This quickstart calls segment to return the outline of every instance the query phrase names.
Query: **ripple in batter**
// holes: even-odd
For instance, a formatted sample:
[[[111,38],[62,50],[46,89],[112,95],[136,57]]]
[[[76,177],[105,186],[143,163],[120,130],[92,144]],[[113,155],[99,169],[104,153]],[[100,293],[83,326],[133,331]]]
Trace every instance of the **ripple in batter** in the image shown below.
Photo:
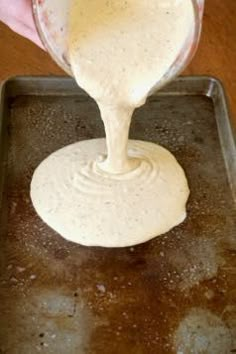
[[[153,143],[132,140],[128,142],[128,156],[139,161],[136,168],[128,173],[112,175],[99,168],[99,163],[106,155],[106,146],[105,139],[95,139],[79,142],[61,149],[52,154],[41,163],[34,173],[31,185],[31,196],[34,207],[41,218],[51,227],[68,240],[88,246],[119,247],[130,246],[145,242],[156,236],[161,235],[180,223],[185,219],[186,215],[185,207],[189,194],[188,184],[183,170],[171,153],[165,149]]]

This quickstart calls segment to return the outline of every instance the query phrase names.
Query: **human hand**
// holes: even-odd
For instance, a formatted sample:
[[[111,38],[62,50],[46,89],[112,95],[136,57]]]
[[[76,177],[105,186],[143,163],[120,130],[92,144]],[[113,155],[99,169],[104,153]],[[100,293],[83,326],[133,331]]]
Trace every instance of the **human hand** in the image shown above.
[[[43,45],[38,35],[33,18],[31,4],[31,0],[0,0],[0,20],[10,27],[14,31],[23,36],[29,39],[43,49]]]

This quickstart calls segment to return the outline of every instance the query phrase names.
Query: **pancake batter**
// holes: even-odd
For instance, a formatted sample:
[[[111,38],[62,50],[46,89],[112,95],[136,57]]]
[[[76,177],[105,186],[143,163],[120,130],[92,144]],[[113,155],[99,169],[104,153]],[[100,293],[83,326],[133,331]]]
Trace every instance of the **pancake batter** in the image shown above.
[[[162,78],[176,59],[190,32],[194,21],[194,12],[191,0],[170,1],[156,0],[128,0],[124,1],[110,0],[74,0],[72,4],[70,20],[69,56],[73,72],[79,86],[86,90],[98,103],[106,132],[106,139],[96,139],[77,143],[64,148],[49,156],[35,171],[31,186],[31,196],[35,209],[46,223],[67,239],[88,246],[122,247],[141,243],[166,232],[183,221],[186,216],[185,206],[189,195],[189,190],[184,172],[175,159],[167,150],[155,144],[138,141],[128,141],[129,126],[134,109],[144,104],[149,93]]]

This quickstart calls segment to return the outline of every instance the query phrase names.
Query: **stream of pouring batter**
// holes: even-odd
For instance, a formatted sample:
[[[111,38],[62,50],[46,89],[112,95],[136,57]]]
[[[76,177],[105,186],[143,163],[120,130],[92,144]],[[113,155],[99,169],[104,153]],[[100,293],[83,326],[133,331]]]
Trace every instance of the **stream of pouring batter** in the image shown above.
[[[36,170],[31,184],[31,197],[36,210],[45,222],[67,239],[86,245],[96,245],[110,247],[129,246],[146,241],[169,230],[184,220],[186,215],[185,207],[189,193],[188,186],[184,172],[175,159],[168,151],[155,144],[138,141],[128,141],[129,129],[132,115],[135,109],[145,103],[148,94],[163,77],[178,56],[188,37],[194,22],[194,12],[191,0],[119,0],[73,0],[70,15],[70,33],[68,41],[69,54],[72,70],[78,84],[94,98],[99,106],[107,138],[80,142],[64,148],[49,156]]]

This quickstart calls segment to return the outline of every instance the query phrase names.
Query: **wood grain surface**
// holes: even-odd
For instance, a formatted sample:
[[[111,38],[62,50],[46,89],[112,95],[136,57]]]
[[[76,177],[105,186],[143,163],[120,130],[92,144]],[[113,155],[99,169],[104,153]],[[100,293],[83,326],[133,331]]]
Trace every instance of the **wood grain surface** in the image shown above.
[[[233,120],[236,126],[236,0],[206,0],[206,5],[202,38],[198,51],[194,59],[187,69],[183,74],[190,75],[211,75],[220,79],[223,83],[230,101],[231,111]],[[0,23],[0,80],[17,75],[64,75],[61,69],[50,59],[49,55],[38,48],[33,44],[9,30],[6,26]]]

